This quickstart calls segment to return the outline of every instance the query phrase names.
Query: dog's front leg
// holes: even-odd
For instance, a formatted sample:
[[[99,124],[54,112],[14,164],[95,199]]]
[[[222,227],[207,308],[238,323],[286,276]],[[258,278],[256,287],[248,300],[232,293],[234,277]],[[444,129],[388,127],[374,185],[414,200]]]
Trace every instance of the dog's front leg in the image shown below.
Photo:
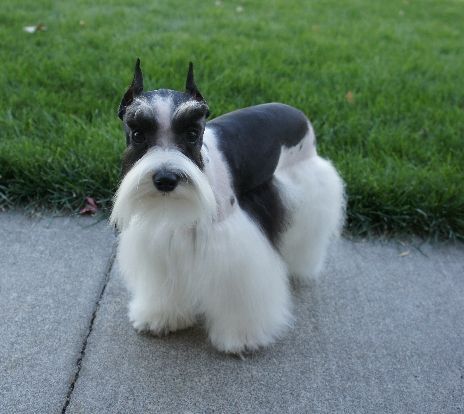
[[[129,319],[136,330],[140,332],[147,332],[159,336],[167,335],[168,333],[187,328],[195,324],[196,320],[193,312],[186,307],[180,306],[175,300],[168,304],[167,298],[169,293],[160,288],[155,291],[150,292],[138,290],[133,291],[133,296],[129,304]]]
[[[256,262],[256,266],[239,269],[233,274],[228,275],[229,281],[222,286],[217,288],[210,299],[206,316],[209,335],[211,342],[218,350],[233,353],[239,353],[253,351],[270,344],[278,337],[284,328],[288,325],[291,318],[289,310],[289,290],[286,279],[286,275],[279,264],[273,269],[263,262],[259,267]]]
[[[273,342],[289,324],[291,320],[290,303],[290,292],[286,265],[270,244],[259,232],[256,226],[242,219],[231,226],[233,238],[222,237],[222,247],[226,250],[225,254],[216,254],[215,268],[210,281],[205,287],[205,296],[203,302],[208,331],[211,342],[218,350],[233,353],[239,353],[256,350]],[[229,240],[228,244],[223,242]]]
[[[195,323],[195,318],[193,302],[188,292],[175,278],[169,277],[167,268],[163,263],[164,255],[160,254],[158,249],[154,248],[153,244],[142,236],[146,235],[136,226],[131,226],[120,235],[118,254],[118,262],[121,273],[131,294],[131,300],[129,304],[129,319],[137,331],[148,331],[156,335],[162,335],[191,326]],[[164,240],[161,236],[158,240]]]

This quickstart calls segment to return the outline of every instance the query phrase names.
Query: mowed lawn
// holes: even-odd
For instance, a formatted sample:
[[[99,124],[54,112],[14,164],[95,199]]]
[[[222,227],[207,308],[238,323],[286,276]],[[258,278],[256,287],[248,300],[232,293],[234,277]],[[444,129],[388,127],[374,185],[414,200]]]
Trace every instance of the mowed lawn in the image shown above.
[[[282,101],[304,110],[315,125],[320,154],[333,160],[348,185],[348,229],[353,233],[413,233],[443,238],[464,237],[464,2],[460,0],[392,0],[335,0],[319,1],[297,0],[244,1],[114,0],[99,4],[93,0],[59,1],[45,0],[2,0],[0,15],[0,208],[20,205],[77,211],[87,195],[94,198],[102,209],[108,208],[119,179],[119,160],[125,145],[116,108],[131,79],[135,58],[141,57],[146,89],[183,88],[189,60],[195,63],[197,83],[215,116],[237,108],[270,101]],[[41,23],[47,29],[30,35],[22,27]]]

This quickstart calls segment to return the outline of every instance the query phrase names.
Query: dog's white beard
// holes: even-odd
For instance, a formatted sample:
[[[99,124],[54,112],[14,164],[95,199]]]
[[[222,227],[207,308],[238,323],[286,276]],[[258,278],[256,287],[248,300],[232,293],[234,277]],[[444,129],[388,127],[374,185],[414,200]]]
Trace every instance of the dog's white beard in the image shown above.
[[[128,227],[132,219],[145,222],[147,226],[163,223],[169,223],[178,227],[201,223],[211,223],[217,215],[217,205],[213,191],[206,177],[198,167],[188,158],[178,151],[174,150],[165,150],[156,148],[146,153],[131,169],[124,178],[116,194],[110,221],[118,227],[121,231]],[[176,170],[186,179],[181,181],[174,191],[167,194],[162,194],[153,186],[152,175],[161,168]]]

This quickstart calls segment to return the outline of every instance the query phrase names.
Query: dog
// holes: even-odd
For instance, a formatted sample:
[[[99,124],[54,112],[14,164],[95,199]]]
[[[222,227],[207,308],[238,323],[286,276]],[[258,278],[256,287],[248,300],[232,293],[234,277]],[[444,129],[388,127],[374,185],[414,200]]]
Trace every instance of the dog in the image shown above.
[[[132,295],[129,305],[129,318],[136,330],[162,335],[192,326],[199,321],[203,323],[213,346],[220,351],[238,354],[257,350],[274,342],[292,322],[290,277],[304,281],[316,276],[321,270],[330,240],[340,234],[344,215],[344,183],[330,162],[318,156],[314,131],[308,119],[300,110],[281,103],[268,103],[237,110],[208,121],[209,107],[195,83],[192,63],[189,64],[185,92],[163,89],[144,92],[142,72],[138,58],[132,83],[121,100],[118,116],[123,122],[127,144],[122,161],[122,180],[115,196],[110,221],[120,230],[117,257],[120,270]]]

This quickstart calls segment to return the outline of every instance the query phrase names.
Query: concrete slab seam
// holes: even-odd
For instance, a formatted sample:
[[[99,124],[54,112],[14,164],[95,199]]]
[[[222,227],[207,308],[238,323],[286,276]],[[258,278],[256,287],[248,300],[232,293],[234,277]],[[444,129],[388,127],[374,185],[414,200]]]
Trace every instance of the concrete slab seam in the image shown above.
[[[76,369],[73,380],[70,383],[63,407],[61,413],[65,414],[71,400],[75,385],[79,377],[80,372],[85,354],[88,340],[92,332],[95,319],[99,309],[101,301],[105,292],[107,284],[108,284],[112,268],[115,260],[116,254],[116,243],[114,243],[112,249],[104,274],[104,278],[101,289],[92,314],[90,320],[88,327],[87,333],[83,341],[80,353],[78,358],[76,361]]]

